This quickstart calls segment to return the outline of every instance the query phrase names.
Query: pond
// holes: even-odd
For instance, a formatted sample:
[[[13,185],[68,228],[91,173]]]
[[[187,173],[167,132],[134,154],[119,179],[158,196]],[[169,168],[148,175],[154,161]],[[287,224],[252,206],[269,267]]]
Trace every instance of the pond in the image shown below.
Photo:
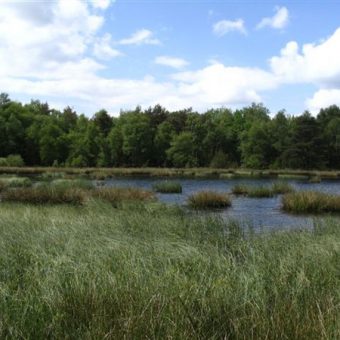
[[[216,212],[224,218],[230,218],[238,220],[244,225],[248,225],[257,229],[279,229],[302,228],[308,228],[312,226],[316,217],[310,216],[294,215],[286,213],[281,210],[281,195],[270,198],[250,198],[239,196],[232,196],[232,207]],[[240,184],[261,186],[270,185],[276,181],[282,182],[282,180],[274,179],[264,179],[239,178],[235,179],[173,179],[180,182],[183,190],[181,194],[157,194],[159,200],[166,203],[174,204],[185,205],[188,196],[196,192],[203,190],[210,190],[230,193],[233,186]],[[308,181],[294,180],[285,180],[297,190],[311,190],[336,194],[340,194],[340,181],[332,180],[324,180],[320,183],[309,183]],[[118,178],[109,179],[105,181],[105,186],[127,186],[138,187],[151,190],[154,183],[162,179],[159,178],[139,177]]]

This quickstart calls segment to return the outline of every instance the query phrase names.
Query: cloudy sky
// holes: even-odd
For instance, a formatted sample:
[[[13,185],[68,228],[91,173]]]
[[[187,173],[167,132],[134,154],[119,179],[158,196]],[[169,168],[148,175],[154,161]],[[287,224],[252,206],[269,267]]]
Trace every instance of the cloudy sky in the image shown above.
[[[261,101],[274,113],[284,107],[289,114],[297,114],[307,109],[315,113],[319,108],[334,104],[340,105],[340,1],[334,0],[261,1],[251,0],[226,1],[164,0],[102,0],[84,1],[78,0],[32,1],[0,0],[0,92],[8,92],[12,99],[28,102],[32,98],[48,101],[53,107],[62,108],[68,105],[89,115],[101,108],[105,108],[113,115],[117,115],[121,109],[130,109],[138,105],[145,107],[159,103],[169,109],[190,108],[200,111],[213,107],[225,106],[234,108]]]

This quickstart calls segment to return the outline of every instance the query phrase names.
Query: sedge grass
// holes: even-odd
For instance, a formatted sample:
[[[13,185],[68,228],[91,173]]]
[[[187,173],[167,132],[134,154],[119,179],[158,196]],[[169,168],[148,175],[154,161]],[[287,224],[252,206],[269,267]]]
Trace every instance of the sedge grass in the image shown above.
[[[160,193],[182,193],[182,186],[179,182],[173,181],[160,181],[153,184],[153,190]]]
[[[225,208],[231,206],[231,200],[228,194],[215,192],[213,191],[200,191],[189,196],[188,199],[188,204],[191,208],[198,209],[214,209]]]
[[[340,231],[338,219],[326,221],[313,231],[286,232],[245,237],[239,225],[214,218],[188,217],[176,208],[148,205],[115,210],[103,202],[91,201],[81,209],[71,206],[54,206],[0,205],[0,274],[0,338],[47,339],[303,339],[336,339],[340,337],[339,285]]]
[[[329,212],[334,213],[340,213],[340,196],[324,193],[312,191],[299,191],[301,192],[290,193],[283,196],[282,201],[282,207],[284,211],[295,213],[325,213]]]

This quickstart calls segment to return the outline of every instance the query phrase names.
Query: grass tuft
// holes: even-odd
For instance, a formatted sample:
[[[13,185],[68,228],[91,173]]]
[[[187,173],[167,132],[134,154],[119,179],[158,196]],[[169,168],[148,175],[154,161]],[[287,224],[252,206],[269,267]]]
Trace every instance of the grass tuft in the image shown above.
[[[31,204],[37,204],[41,205],[46,204],[75,204],[77,205],[84,204],[87,198],[86,194],[83,190],[76,188],[71,189],[69,188],[55,188],[47,186],[37,186],[39,187],[27,188],[21,188],[13,189],[5,191],[2,195],[2,200],[5,202],[15,202]]]
[[[179,182],[171,181],[159,181],[161,182],[156,182],[153,186],[153,190],[160,193],[182,193],[182,186]]]
[[[155,196],[153,192],[144,190],[139,188],[109,187],[111,188],[98,188],[92,191],[92,196],[101,200],[107,201],[113,205],[116,206],[125,201],[138,202],[145,202],[150,201],[155,199]]]
[[[317,192],[309,191],[302,191],[293,193],[285,194],[282,199],[282,207],[284,211],[295,213],[319,213],[336,212],[340,212],[340,196]]]
[[[29,178],[25,177],[1,177],[0,180],[1,185],[4,187],[10,188],[21,187],[29,187],[32,185],[32,181]]]
[[[193,194],[188,197],[188,203],[190,207],[197,209],[212,209],[225,208],[231,206],[231,200],[228,194],[214,192],[212,191],[203,191]]]

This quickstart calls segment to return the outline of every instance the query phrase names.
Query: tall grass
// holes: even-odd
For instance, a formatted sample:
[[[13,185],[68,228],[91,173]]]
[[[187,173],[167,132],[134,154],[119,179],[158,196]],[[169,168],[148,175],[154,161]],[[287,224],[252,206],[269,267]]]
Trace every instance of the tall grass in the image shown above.
[[[200,209],[212,209],[225,208],[231,206],[231,200],[228,194],[220,193],[212,191],[200,191],[189,196],[188,199],[188,204],[191,208]]]
[[[0,338],[44,339],[48,338],[67,339],[306,339],[336,339],[340,337],[339,252],[340,229],[337,221],[329,221],[315,230],[244,237],[242,229],[236,224],[213,218],[186,217],[184,213],[174,208],[151,206],[112,210],[109,204],[92,201],[82,210],[69,206],[41,207],[0,204],[0,268],[1,278],[0,301]]]
[[[0,185],[3,185],[1,186],[11,188],[14,187],[28,187],[32,185],[32,181],[29,178],[25,177],[15,177],[11,176],[13,177],[1,177],[0,180]]]
[[[76,188],[80,189],[89,190],[94,188],[94,186],[93,182],[88,180],[82,179],[55,179],[57,180],[53,180],[50,184],[51,186],[56,188],[71,189]]]
[[[128,201],[133,202],[145,202],[155,200],[154,193],[149,191],[138,188],[128,187],[127,188],[121,187],[109,187],[111,188],[105,187],[107,188],[99,188],[91,192],[92,197],[109,202],[114,206],[118,206],[120,203]]]
[[[29,204],[75,204],[77,205],[84,204],[88,197],[88,196],[83,190],[75,188],[55,188],[48,186],[39,186],[41,187],[27,188],[22,188],[7,190],[2,193],[1,197],[2,201],[7,202],[17,202]]]
[[[153,190],[157,192],[164,193],[182,193],[182,186],[179,182],[173,181],[160,181],[153,184]]]
[[[283,196],[282,201],[282,206],[283,210],[290,212],[297,213],[317,213],[336,212],[340,212],[340,196],[325,193],[310,191],[302,191],[294,193],[290,193]]]

